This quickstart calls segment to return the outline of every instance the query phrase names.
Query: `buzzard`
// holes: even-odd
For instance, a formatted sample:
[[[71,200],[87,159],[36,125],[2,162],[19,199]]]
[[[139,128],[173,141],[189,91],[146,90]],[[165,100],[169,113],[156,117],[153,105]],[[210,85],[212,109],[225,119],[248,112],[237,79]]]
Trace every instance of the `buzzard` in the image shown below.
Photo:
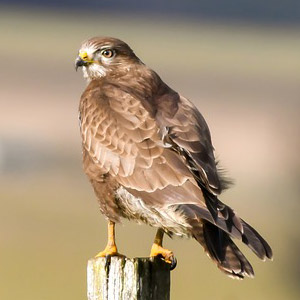
[[[163,82],[158,74],[145,65],[125,42],[111,37],[93,37],[82,44],[75,62],[76,68],[81,67],[88,84],[80,99],[79,114],[83,151],[83,161],[84,169],[93,187],[99,202],[100,209],[108,221],[108,242],[106,248],[96,256],[103,257],[119,255],[115,241],[115,223],[120,222],[121,218],[143,222],[158,229],[151,250],[150,256],[161,256],[173,267],[177,264],[173,252],[162,247],[163,234],[195,238],[200,243],[210,258],[217,264],[218,268],[233,278],[254,277],[254,272],[252,266],[233,241],[234,238],[241,240],[261,259],[272,258],[272,249],[259,233],[236,214],[234,210],[219,200],[219,195],[228,185],[228,181],[220,175],[215,158],[209,129],[203,117],[194,105]]]

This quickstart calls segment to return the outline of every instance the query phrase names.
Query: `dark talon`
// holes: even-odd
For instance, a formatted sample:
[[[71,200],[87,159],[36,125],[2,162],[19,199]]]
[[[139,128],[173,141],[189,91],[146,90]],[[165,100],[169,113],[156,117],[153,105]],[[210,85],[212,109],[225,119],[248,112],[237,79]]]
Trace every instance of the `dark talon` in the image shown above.
[[[171,264],[170,269],[171,271],[176,268],[177,264],[177,260],[175,256],[172,256],[171,259]]]

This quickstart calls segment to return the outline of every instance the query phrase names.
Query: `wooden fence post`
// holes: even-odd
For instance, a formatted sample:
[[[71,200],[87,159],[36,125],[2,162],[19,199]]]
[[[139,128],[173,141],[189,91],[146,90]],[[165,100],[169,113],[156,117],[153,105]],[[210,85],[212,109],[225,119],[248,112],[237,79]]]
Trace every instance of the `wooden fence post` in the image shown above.
[[[117,257],[112,257],[109,263],[107,263],[105,258],[96,258],[88,260],[87,277],[88,300],[170,300],[170,265],[159,258],[136,258],[132,259]]]

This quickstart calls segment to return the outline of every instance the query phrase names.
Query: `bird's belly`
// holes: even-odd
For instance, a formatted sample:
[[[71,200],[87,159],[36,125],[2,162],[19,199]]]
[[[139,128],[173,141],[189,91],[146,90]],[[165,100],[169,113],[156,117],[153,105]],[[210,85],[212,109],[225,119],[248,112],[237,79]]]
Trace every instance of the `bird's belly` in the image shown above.
[[[140,198],[134,196],[121,186],[116,191],[116,198],[117,204],[122,211],[124,217],[133,220],[137,221],[139,223],[145,223],[151,226],[156,227],[163,228],[166,232],[170,234],[174,234],[180,236],[190,236],[190,226],[187,222],[183,214],[178,210],[176,205],[165,207],[157,207],[146,205],[144,201]]]

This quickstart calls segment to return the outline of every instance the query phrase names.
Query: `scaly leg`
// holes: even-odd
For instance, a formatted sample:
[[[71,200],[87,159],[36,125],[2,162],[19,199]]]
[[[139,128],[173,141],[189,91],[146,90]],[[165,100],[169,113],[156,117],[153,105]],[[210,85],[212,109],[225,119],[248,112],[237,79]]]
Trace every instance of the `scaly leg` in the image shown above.
[[[115,223],[111,221],[109,221],[108,226],[108,240],[107,245],[104,250],[98,253],[95,257],[101,257],[116,256],[120,256],[124,257],[125,256],[118,253],[115,241]]]
[[[169,250],[162,247],[162,244],[164,232],[160,227],[157,231],[151,250],[150,257],[162,256],[166,262],[171,264],[171,270],[172,270],[176,267],[177,263],[177,261],[172,251]]]

